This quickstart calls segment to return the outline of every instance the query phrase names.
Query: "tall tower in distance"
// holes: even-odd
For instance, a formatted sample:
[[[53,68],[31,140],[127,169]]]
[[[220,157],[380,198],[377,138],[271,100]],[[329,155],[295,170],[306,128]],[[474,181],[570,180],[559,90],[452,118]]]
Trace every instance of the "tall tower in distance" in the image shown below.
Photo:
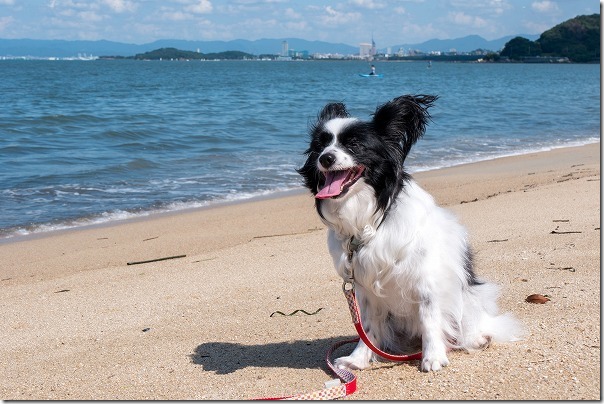
[[[288,46],[288,42],[285,40],[283,42],[282,40],[282,45],[281,56],[287,57],[289,52]]]
[[[372,34],[372,38],[371,42],[370,55],[372,58],[376,55],[377,51],[376,48],[376,44],[373,37],[373,31]]]
[[[376,44],[373,37],[373,33],[372,31],[372,36],[371,43],[360,43],[359,46],[359,55],[361,59],[366,59],[370,61],[374,59],[374,58],[377,53]]]

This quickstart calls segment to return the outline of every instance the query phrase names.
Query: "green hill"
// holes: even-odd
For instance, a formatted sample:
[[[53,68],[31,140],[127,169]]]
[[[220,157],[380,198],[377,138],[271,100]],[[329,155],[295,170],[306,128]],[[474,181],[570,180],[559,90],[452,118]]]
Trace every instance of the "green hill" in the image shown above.
[[[541,46],[543,56],[564,56],[575,62],[586,62],[595,61],[600,59],[600,14],[588,15],[580,16],[562,23],[543,33],[537,41]]]
[[[208,53],[206,54],[197,52],[180,50],[173,48],[161,48],[159,49],[135,55],[133,59],[144,60],[173,60],[171,59],[180,60],[213,60],[217,59],[224,60],[233,60],[253,59],[257,58],[253,55],[238,51],[230,51],[215,53]]]
[[[600,61],[600,14],[578,16],[570,19],[542,33],[539,39],[532,41],[521,37],[517,37],[508,42],[500,53],[501,56],[505,56],[515,60],[520,60],[526,57],[544,56],[561,57],[567,57],[570,61],[580,63]]]

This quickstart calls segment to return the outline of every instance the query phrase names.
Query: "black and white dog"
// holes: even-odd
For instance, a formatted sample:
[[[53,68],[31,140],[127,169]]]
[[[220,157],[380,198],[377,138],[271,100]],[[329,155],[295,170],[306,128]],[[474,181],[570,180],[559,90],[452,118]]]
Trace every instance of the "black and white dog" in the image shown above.
[[[325,106],[310,131],[311,138],[305,163],[298,171],[315,197],[318,214],[328,227],[328,247],[338,273],[344,279],[349,279],[353,271],[363,325],[371,341],[383,350],[398,351],[421,347],[423,354],[421,368],[425,371],[436,371],[449,364],[447,353],[450,349],[471,350],[485,348],[492,341],[510,341],[519,339],[521,332],[520,324],[509,314],[499,315],[497,305],[498,288],[477,278],[473,270],[472,255],[465,229],[458,223],[452,214],[436,205],[432,197],[419,186],[404,169],[403,163],[412,146],[423,134],[430,115],[428,110],[438,97],[426,95],[405,95],[379,106],[370,121],[362,121],[349,115],[343,103],[332,103]],[[340,368],[365,369],[375,356],[361,340],[351,355],[337,359],[336,363]]]

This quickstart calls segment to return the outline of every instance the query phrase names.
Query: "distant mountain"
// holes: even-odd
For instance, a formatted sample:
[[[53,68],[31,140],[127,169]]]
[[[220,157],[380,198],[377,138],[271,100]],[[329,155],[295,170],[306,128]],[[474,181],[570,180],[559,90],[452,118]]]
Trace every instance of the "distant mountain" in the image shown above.
[[[392,52],[396,53],[399,48],[419,50],[424,52],[441,51],[445,52],[454,49],[458,52],[468,52],[479,49],[498,51],[502,49],[508,41],[519,36],[531,40],[539,39],[539,35],[528,35],[512,35],[493,40],[487,40],[478,35],[471,35],[460,38],[443,40],[439,39],[434,39],[418,44],[408,44],[398,45],[390,47]]]
[[[104,40],[98,41],[33,40],[29,39],[0,39],[0,56],[66,57],[75,56],[79,54],[92,54],[96,56],[131,56],[162,48],[175,48],[190,51],[199,51],[205,53],[216,53],[235,50],[256,55],[265,54],[280,54],[282,50],[282,43],[285,39],[288,43],[288,48],[301,51],[306,49],[311,53],[330,53],[353,54],[358,53],[358,47],[337,43],[331,43],[319,41],[310,41],[294,38],[284,39],[263,39],[251,41],[247,40],[213,41],[160,40],[142,45],[113,42]]]
[[[228,51],[239,51],[255,55],[268,54],[280,54],[282,49],[282,41],[287,41],[289,50],[307,51],[311,53],[337,53],[345,55],[358,54],[359,47],[340,43],[331,43],[320,41],[311,41],[295,38],[283,39],[261,39],[252,41],[248,40],[214,41],[160,40],[145,44],[129,44],[103,40],[97,41],[36,40],[28,39],[0,39],[0,56],[64,57],[71,57],[80,54],[99,56],[132,56],[162,48],[176,48],[181,50],[194,51],[198,50],[203,53],[216,53]],[[455,48],[458,52],[467,52],[478,49],[484,49],[498,51],[511,39],[516,36],[509,36],[495,40],[489,41],[477,35],[472,35],[467,37],[445,40],[434,39],[418,44],[409,44],[399,45],[388,47],[395,53],[399,48],[420,50],[425,52],[436,51],[448,51]],[[531,40],[537,39],[539,35],[520,35]]]
[[[45,57],[71,57],[80,54],[93,54],[97,56],[104,54],[126,56],[145,51],[144,45],[136,45],[107,41],[103,40],[99,41],[82,41],[48,40],[15,39],[0,39],[0,56],[22,56]]]
[[[310,41],[294,38],[286,38],[284,39],[262,39],[251,41],[242,39],[227,41],[197,41],[175,40],[160,40],[147,44],[141,46],[145,47],[145,51],[161,48],[166,48],[170,47],[185,50],[196,51],[198,50],[203,53],[215,53],[235,50],[255,55],[268,54],[280,54],[282,50],[282,42],[287,41],[289,50],[297,50],[301,51],[306,50],[312,53],[334,53],[351,54],[358,53],[358,47],[354,47],[349,45],[338,43],[332,43],[317,41]]]

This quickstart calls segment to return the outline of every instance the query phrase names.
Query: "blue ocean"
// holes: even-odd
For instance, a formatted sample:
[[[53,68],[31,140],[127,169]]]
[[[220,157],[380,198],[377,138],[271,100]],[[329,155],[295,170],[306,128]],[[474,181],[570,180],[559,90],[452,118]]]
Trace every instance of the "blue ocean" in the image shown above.
[[[430,68],[426,62],[375,62],[382,78],[358,76],[371,70],[367,61],[317,61],[295,62],[246,61],[63,61],[9,60],[0,63],[0,239],[15,239],[23,235],[106,222],[248,198],[301,188],[302,182],[295,169],[304,163],[303,152],[307,146],[307,129],[326,102],[344,101],[353,115],[368,119],[378,105],[404,93],[436,94],[440,97],[432,111],[433,121],[406,161],[410,173],[504,156],[599,141],[600,131],[600,65],[571,64],[515,64],[433,63]]]

